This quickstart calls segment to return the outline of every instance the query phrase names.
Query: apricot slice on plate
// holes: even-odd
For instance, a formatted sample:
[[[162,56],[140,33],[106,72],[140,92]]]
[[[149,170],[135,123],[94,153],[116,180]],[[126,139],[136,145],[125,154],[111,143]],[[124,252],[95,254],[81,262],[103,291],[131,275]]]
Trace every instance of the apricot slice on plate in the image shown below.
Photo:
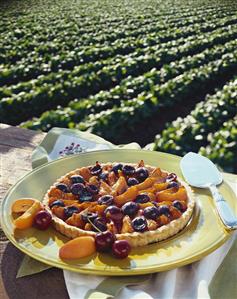
[[[40,202],[39,201],[35,201],[31,207],[19,217],[15,220],[14,219],[14,224],[17,229],[25,229],[30,228],[33,224],[34,218],[38,211],[42,210],[42,206]]]
[[[117,205],[121,207],[124,204],[129,201],[133,201],[136,197],[138,195],[138,191],[136,186],[133,186],[129,188],[128,187],[127,191],[120,195],[116,197],[115,198],[114,200]]]
[[[23,213],[31,207],[35,201],[35,199],[29,198],[22,198],[24,199],[19,199],[14,202],[11,208],[12,213]]]
[[[59,257],[62,259],[76,259],[86,257],[91,255],[96,252],[95,241],[93,237],[89,236],[82,236],[71,240],[62,246],[59,251]]]

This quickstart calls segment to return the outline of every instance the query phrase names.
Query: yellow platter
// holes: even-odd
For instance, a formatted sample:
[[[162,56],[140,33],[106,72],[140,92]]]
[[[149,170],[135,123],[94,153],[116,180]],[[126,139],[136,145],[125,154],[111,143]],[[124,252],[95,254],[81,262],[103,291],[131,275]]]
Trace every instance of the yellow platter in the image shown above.
[[[157,152],[137,150],[120,150],[110,150],[85,153],[70,156],[51,162],[40,167],[27,174],[10,189],[3,201],[1,209],[1,225],[6,235],[12,243],[24,253],[44,263],[60,268],[88,274],[117,276],[118,275],[138,275],[168,270],[188,264],[198,260],[210,253],[223,244],[232,234],[224,228],[218,216],[212,199],[208,191],[200,189],[194,189],[196,200],[196,205],[192,219],[184,229],[175,236],[167,240],[132,250],[128,258],[123,260],[118,260],[107,254],[97,254],[88,258],[66,262],[59,259],[58,254],[59,249],[68,239],[57,232],[52,228],[46,231],[40,231],[34,228],[15,233],[11,213],[11,205],[17,198],[32,197],[42,200],[44,195],[48,189],[59,177],[76,168],[93,164],[97,161],[102,162],[128,162],[135,163],[142,159],[148,164],[157,166],[170,172],[175,172],[178,176],[182,177],[181,171],[179,165],[180,157],[168,154]],[[219,188],[223,195],[237,215],[237,202],[234,194],[228,185],[224,182]]]

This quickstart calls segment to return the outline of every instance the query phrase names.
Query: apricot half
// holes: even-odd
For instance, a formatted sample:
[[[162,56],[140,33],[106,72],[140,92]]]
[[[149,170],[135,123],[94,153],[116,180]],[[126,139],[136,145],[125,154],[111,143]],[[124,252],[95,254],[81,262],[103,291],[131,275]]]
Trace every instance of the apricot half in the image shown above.
[[[42,206],[40,202],[39,201],[35,201],[32,206],[19,217],[15,220],[14,219],[14,224],[17,229],[25,229],[30,228],[33,224],[34,218],[38,211],[42,210]]]
[[[115,197],[114,201],[116,205],[117,204],[120,207],[124,204],[129,201],[133,201],[136,197],[138,194],[138,190],[136,186],[131,186],[133,187],[128,188],[127,191],[120,195],[116,197]]]
[[[35,201],[35,199],[29,198],[21,198],[23,199],[19,199],[14,202],[11,208],[12,213],[23,213],[27,211],[33,204]]]
[[[161,202],[162,201],[172,201],[176,200],[185,201],[187,200],[187,193],[184,187],[182,186],[177,190],[179,191],[175,191],[175,188],[171,188],[161,191],[156,194],[157,201]]]
[[[82,236],[71,240],[62,246],[59,251],[59,257],[62,259],[76,259],[86,257],[91,255],[96,252],[96,250],[95,241],[93,237],[89,236]]]

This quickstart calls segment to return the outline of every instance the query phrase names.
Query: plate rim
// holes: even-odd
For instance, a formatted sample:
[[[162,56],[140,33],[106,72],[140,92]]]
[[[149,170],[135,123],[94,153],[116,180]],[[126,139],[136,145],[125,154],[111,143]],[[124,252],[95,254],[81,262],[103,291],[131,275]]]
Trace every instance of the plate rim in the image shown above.
[[[232,236],[233,232],[225,229],[225,236],[220,240],[212,244],[212,246],[207,249],[200,252],[200,253],[189,256],[171,264],[169,263],[165,263],[156,267],[153,265],[140,269],[133,268],[127,269],[125,268],[116,270],[116,269],[111,270],[86,268],[82,267],[74,267],[73,269],[71,264],[61,264],[57,262],[46,259],[36,255],[16,241],[12,234],[8,230],[4,222],[4,217],[3,206],[7,203],[7,199],[10,194],[24,179],[28,177],[33,173],[35,173],[45,167],[48,167],[52,164],[56,164],[63,160],[73,159],[76,157],[86,155],[93,155],[97,153],[103,154],[103,153],[119,151],[120,152],[134,152],[150,154],[160,154],[163,156],[169,156],[174,159],[178,160],[182,158],[177,155],[172,154],[158,151],[152,151],[140,149],[122,149],[119,148],[115,149],[98,150],[94,151],[86,152],[65,156],[57,159],[43,164],[28,172],[24,175],[14,184],[9,188],[4,197],[1,204],[1,214],[0,212],[1,227],[6,236],[11,243],[22,252],[26,254],[32,258],[50,266],[79,273],[99,275],[116,276],[121,276],[142,275],[150,273],[154,273],[171,270],[194,262],[199,260],[214,251],[222,245]],[[223,181],[223,182],[227,188],[232,190],[227,183]]]

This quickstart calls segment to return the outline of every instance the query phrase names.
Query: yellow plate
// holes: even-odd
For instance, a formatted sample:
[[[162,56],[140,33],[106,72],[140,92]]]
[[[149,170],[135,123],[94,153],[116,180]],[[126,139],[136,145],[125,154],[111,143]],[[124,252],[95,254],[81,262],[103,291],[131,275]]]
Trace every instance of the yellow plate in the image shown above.
[[[50,265],[61,268],[84,273],[99,275],[137,275],[168,270],[174,268],[188,264],[198,260],[210,253],[221,245],[230,237],[231,233],[224,228],[216,212],[212,199],[207,191],[199,189],[194,189],[197,203],[192,219],[185,229],[175,236],[165,241],[135,249],[134,248],[128,258],[123,260],[118,260],[107,254],[96,254],[92,257],[70,262],[64,262],[58,258],[58,251],[61,245],[69,239],[56,232],[53,228],[46,231],[40,231],[33,228],[13,234],[14,227],[12,222],[11,209],[11,205],[17,198],[30,197],[42,199],[47,190],[59,177],[76,168],[93,164],[97,161],[102,162],[115,161],[135,163],[142,159],[148,164],[160,167],[170,172],[175,172],[178,176],[182,177],[179,165],[180,157],[164,153],[136,150],[108,150],[74,155],[51,162],[36,169],[25,176],[15,185],[11,188],[2,203],[1,216],[2,227],[9,240],[19,249],[31,257]],[[237,213],[237,202],[234,194],[227,184],[223,183],[220,187],[220,191],[233,209]]]

